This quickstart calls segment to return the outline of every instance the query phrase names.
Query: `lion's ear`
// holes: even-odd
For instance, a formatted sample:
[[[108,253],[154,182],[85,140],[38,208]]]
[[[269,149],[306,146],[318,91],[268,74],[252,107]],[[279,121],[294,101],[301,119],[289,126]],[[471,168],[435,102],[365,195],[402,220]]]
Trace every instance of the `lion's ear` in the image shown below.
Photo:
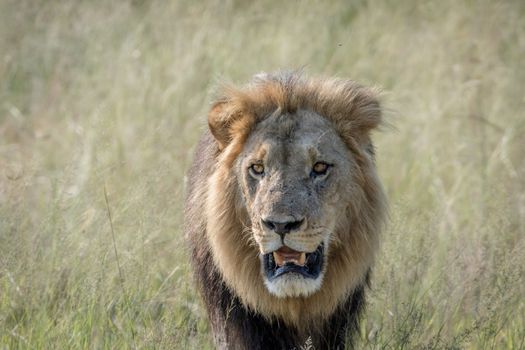
[[[225,148],[231,139],[229,130],[229,126],[231,122],[231,113],[229,113],[228,102],[226,101],[219,101],[214,103],[211,109],[208,114],[208,125],[210,130],[212,134],[216,140],[221,150]]]
[[[353,127],[356,132],[363,136],[368,136],[369,132],[379,126],[382,121],[382,111],[380,103],[378,99],[378,93],[376,90],[369,88],[362,88],[357,94],[354,101],[356,115],[353,121]]]
[[[364,147],[367,147],[370,142],[370,132],[382,124],[382,109],[378,97],[379,93],[377,89],[368,88],[360,86],[356,90],[355,86],[349,93],[344,96],[344,102],[340,103],[339,107],[340,113],[336,113],[335,121],[340,131],[344,136],[355,140]]]

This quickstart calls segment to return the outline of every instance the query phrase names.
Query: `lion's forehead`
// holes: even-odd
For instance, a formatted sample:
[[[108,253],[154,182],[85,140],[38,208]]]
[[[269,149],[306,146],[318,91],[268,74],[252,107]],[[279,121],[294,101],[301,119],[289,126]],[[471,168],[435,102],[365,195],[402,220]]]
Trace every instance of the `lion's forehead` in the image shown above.
[[[329,121],[313,112],[307,111],[300,111],[295,114],[289,115],[272,116],[259,123],[247,139],[241,159],[249,158],[248,162],[258,158],[268,164],[279,168],[289,165],[302,165],[321,157],[328,159],[345,155],[346,146]]]
[[[336,134],[335,130],[330,121],[314,112],[306,110],[302,110],[292,114],[277,114],[266,118],[255,126],[254,132],[259,133],[265,136],[265,138],[280,139],[301,139],[310,137],[314,137],[322,133],[332,132],[330,133]]]

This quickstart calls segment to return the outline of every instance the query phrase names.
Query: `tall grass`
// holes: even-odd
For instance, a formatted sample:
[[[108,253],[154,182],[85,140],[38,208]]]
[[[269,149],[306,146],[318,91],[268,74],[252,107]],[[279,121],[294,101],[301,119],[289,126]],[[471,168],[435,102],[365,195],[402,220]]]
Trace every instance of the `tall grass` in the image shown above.
[[[388,121],[396,127],[376,134],[379,170],[391,200],[390,219],[374,274],[367,313],[361,329],[360,349],[525,349],[525,5],[520,1],[387,1],[320,2],[311,0],[246,2],[238,1],[77,1],[73,2],[0,0],[0,348],[210,348],[211,344],[206,317],[191,280],[181,228],[184,178],[198,136],[205,126],[205,116],[215,83],[222,79],[243,82],[256,72],[303,67],[311,75],[337,75],[384,87]]]

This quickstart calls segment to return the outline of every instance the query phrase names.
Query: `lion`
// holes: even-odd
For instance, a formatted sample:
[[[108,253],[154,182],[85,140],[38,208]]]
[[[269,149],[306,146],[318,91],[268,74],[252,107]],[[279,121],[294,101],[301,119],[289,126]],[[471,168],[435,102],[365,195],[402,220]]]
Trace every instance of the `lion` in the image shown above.
[[[386,212],[386,198],[376,171],[374,151],[370,133],[382,123],[382,114],[377,91],[348,80],[333,78],[308,78],[298,72],[259,73],[244,87],[224,86],[208,115],[209,130],[205,131],[198,144],[192,166],[188,174],[188,192],[185,204],[185,230],[191,250],[191,260],[195,278],[208,314],[215,344],[219,349],[291,349],[311,344],[315,349],[352,347],[352,337],[357,330]]]

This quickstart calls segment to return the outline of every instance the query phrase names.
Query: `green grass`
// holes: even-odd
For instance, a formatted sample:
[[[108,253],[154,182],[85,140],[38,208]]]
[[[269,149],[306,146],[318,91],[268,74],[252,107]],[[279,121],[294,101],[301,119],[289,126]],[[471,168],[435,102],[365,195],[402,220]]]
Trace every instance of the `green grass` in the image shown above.
[[[324,2],[311,0],[246,2],[240,1],[76,1],[72,2],[0,0],[0,349],[83,348],[210,348],[211,344],[206,316],[191,280],[182,231],[184,176],[217,82],[224,79],[242,83],[259,71],[304,67],[312,75],[336,75],[383,87],[387,118],[395,127],[376,134],[379,170],[390,197],[390,219],[373,277],[367,314],[361,329],[360,349],[525,349],[525,7],[522,1],[382,1]]]

